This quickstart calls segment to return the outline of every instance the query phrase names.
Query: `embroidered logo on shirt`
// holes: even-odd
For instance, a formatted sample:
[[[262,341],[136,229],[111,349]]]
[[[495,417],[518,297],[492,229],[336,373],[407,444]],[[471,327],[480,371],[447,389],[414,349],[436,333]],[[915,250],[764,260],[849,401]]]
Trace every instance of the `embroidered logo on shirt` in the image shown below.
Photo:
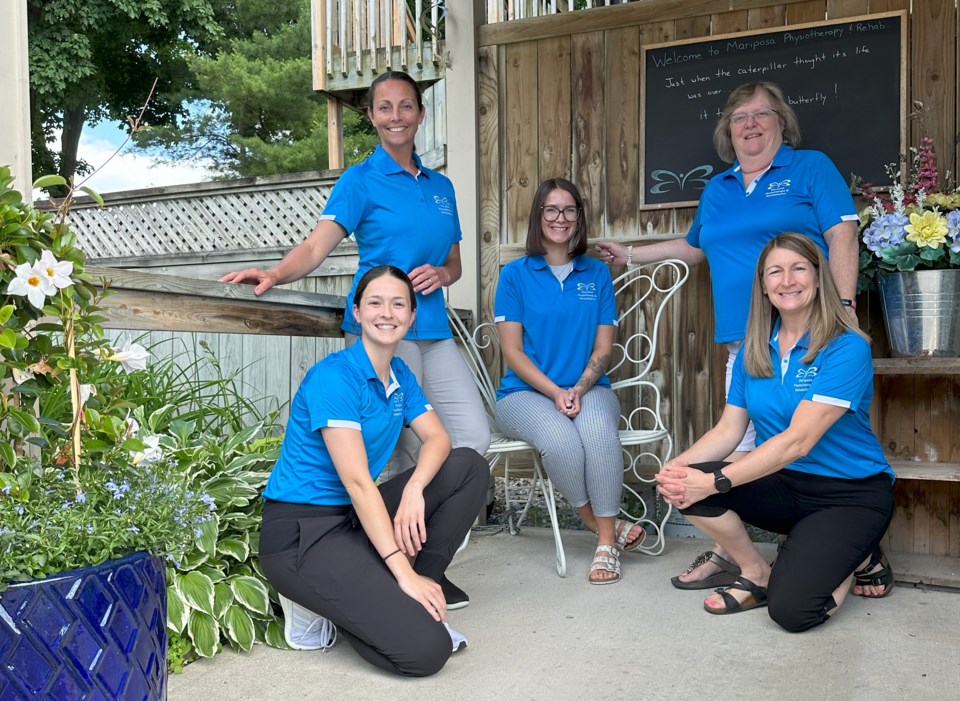
[[[576,287],[578,299],[586,301],[591,301],[596,299],[596,283],[581,283],[577,283]]]
[[[795,392],[804,392],[808,389],[818,372],[818,368],[815,366],[811,366],[806,368],[801,367],[797,369],[794,387]]]
[[[392,413],[394,417],[402,416],[403,410],[403,390],[397,390],[391,394],[392,404]]]
[[[771,182],[768,184],[765,196],[769,197],[776,196],[781,196],[787,194],[791,185],[791,179],[783,179],[785,180]]]
[[[453,216],[453,203],[449,197],[442,197],[438,195],[434,195],[434,200],[437,206],[439,213],[448,216]]]

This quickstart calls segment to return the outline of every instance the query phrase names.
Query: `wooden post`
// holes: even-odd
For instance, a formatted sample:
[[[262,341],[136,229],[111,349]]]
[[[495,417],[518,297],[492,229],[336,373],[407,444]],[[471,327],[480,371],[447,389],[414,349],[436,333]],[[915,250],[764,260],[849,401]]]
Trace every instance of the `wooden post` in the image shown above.
[[[343,143],[343,109],[342,102],[336,98],[328,96],[327,101],[328,145],[328,169],[334,170],[343,169],[345,161]]]
[[[26,0],[4,0],[0,5],[0,93],[6,97],[4,108],[0,110],[0,165],[10,165],[14,179],[14,187],[22,194],[25,201],[32,201],[32,165],[30,145],[29,80],[27,42],[27,17]]]

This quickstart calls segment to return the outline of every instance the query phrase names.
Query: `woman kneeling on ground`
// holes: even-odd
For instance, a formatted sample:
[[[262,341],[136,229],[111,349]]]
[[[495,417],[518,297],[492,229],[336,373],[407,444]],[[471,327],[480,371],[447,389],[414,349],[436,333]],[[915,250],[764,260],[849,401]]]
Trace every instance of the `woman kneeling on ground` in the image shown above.
[[[870,427],[869,410],[873,387],[873,370],[868,337],[852,325],[821,251],[809,238],[784,232],[764,246],[756,268],[744,350],[735,361],[728,401],[719,422],[689,449],[667,464],[657,477],[659,492],[698,528],[715,539],[734,559],[742,572],[733,585],[718,590],[704,601],[705,610],[714,614],[728,614],[768,605],[770,617],[788,631],[801,632],[825,622],[840,607],[854,580],[869,594],[884,596],[892,589],[892,574],[879,545],[893,514],[893,474]],[[787,535],[772,569],[753,545],[743,523]],[[752,418],[758,434],[758,449],[732,464],[719,461],[737,445]]]
[[[445,627],[446,603],[439,581],[482,506],[488,483],[488,464],[473,448],[455,448],[407,365],[393,354],[415,319],[416,299],[411,282],[400,269],[385,265],[370,269],[357,284],[353,313],[362,328],[359,342],[318,362],[307,374],[294,398],[280,456],[265,489],[260,554],[264,573],[282,596],[331,621],[364,659],[381,668],[401,675],[424,676],[439,672],[451,654],[454,634]],[[416,466],[378,486],[374,483],[395,448],[402,426],[409,425],[423,443]],[[296,617],[284,601],[287,622]]]

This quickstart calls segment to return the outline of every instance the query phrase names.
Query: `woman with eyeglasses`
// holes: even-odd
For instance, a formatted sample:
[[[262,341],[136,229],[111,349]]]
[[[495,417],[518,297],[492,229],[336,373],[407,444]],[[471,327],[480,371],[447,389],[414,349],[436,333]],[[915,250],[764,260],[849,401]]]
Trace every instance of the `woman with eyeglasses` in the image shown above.
[[[782,231],[794,231],[810,237],[828,258],[833,279],[852,322],[856,323],[855,300],[858,272],[857,212],[845,180],[827,156],[819,151],[799,149],[800,131],[797,117],[780,88],[771,82],[755,82],[738,86],[729,96],[714,131],[714,145],[721,159],[734,165],[713,177],[705,187],[692,225],[686,237],[635,248],[608,241],[596,244],[602,256],[611,264],[644,264],[674,257],[693,265],[708,262],[714,303],[715,341],[727,345],[726,387],[729,391],[732,368],[745,334],[753,271],[763,245]],[[701,554],[684,572],[671,580],[680,589],[706,589],[733,583],[741,569],[721,547]],[[741,458],[755,447],[756,434],[752,423],[729,460]],[[865,596],[881,596],[882,589],[857,587],[855,593]]]
[[[640,526],[616,518],[620,508],[623,464],[618,434],[619,402],[605,373],[609,365],[617,317],[612,281],[607,266],[587,256],[587,231],[582,197],[574,184],[560,177],[543,181],[535,194],[529,218],[525,256],[502,267],[495,299],[495,314],[503,357],[508,368],[497,392],[496,420],[506,435],[526,441],[536,449],[553,484],[573,504],[585,525],[599,536],[587,581],[602,586],[620,581],[619,550],[638,550],[646,535]]]

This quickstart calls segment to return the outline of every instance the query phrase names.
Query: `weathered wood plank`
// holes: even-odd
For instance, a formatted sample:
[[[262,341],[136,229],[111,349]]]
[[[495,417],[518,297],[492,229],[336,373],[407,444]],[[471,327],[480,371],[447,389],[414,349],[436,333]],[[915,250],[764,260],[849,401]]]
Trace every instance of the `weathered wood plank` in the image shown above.
[[[500,269],[499,252],[501,237],[501,149],[499,129],[500,104],[498,87],[501,83],[498,79],[499,55],[503,50],[496,47],[479,49],[478,66],[478,87],[479,177],[478,184],[480,267],[479,275],[480,291],[480,322],[493,320],[493,306],[495,291]]]
[[[539,181],[555,177],[570,178],[572,154],[571,137],[571,61],[569,36],[538,41],[539,103]]]
[[[574,142],[572,172],[573,178],[585,200],[593,204],[604,203],[604,122],[606,94],[604,79],[604,38],[601,32],[585,34],[575,34],[572,41],[572,75],[574,83],[574,92],[571,102],[574,112]],[[606,233],[602,227],[603,215],[599,206],[591,206],[586,211],[588,235],[603,237]]]
[[[606,127],[606,183],[604,203],[605,224],[603,231],[636,231],[638,227],[638,193],[640,189],[640,88],[637,67],[640,63],[639,33],[636,27],[607,31],[606,35],[605,84],[616,88],[607,92]]]
[[[524,241],[532,199],[539,184],[539,168],[537,74],[537,48],[535,43],[513,45],[506,47],[505,63],[503,74],[506,98],[502,105],[502,128],[505,135],[504,192],[505,199],[506,229],[503,233],[505,242]]]

